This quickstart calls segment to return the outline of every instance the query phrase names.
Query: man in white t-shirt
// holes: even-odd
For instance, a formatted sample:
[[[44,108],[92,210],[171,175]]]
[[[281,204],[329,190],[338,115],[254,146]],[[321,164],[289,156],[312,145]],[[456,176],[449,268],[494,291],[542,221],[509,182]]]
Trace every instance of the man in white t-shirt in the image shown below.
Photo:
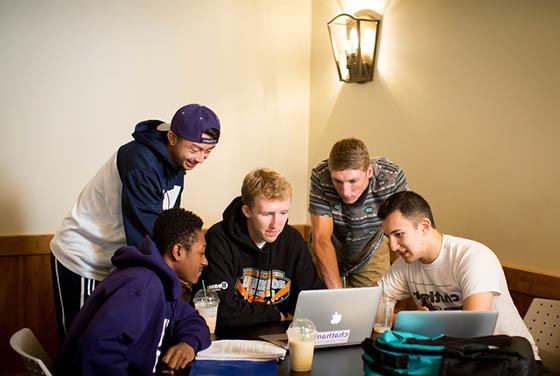
[[[452,310],[486,310],[499,311],[494,334],[526,337],[532,345],[536,359],[539,359],[535,342],[520,316],[510,296],[503,270],[497,257],[489,248],[478,242],[440,233],[436,228],[431,209],[427,201],[415,192],[403,191],[394,194],[381,204],[378,215],[383,222],[383,231],[388,240],[389,248],[400,256],[381,279],[386,295],[398,300],[402,300],[412,297],[419,309]]]

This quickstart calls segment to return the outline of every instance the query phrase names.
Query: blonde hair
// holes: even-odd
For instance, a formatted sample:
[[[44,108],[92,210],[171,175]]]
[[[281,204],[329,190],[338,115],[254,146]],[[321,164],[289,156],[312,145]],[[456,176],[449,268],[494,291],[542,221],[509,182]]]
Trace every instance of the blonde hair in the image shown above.
[[[366,146],[361,140],[353,138],[346,138],[348,139],[343,139],[335,143],[332,147],[329,155],[328,166],[330,171],[357,170],[367,170],[371,163],[371,160]]]
[[[274,200],[284,200],[292,197],[292,187],[285,177],[284,177],[277,172],[267,168],[258,168],[246,175],[243,181],[241,191],[242,200],[245,205],[252,207],[257,197],[261,194],[265,199]]]

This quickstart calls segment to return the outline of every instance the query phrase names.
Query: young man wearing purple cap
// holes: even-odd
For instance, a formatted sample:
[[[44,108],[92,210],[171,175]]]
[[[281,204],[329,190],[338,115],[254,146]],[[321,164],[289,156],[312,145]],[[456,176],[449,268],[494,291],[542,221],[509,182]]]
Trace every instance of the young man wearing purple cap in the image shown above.
[[[183,188],[185,171],[191,170],[206,159],[218,142],[220,135],[220,122],[215,113],[207,107],[196,104],[189,104],[179,109],[174,116],[170,125],[158,120],[143,121],[136,125],[132,141],[122,146],[100,169],[82,191],[51,242],[51,265],[58,326],[61,339],[65,336],[75,316],[87,297],[92,293],[97,282],[103,280],[112,269],[111,258],[116,250],[124,245],[139,246],[146,235],[151,233],[156,218],[163,210],[179,206]]]

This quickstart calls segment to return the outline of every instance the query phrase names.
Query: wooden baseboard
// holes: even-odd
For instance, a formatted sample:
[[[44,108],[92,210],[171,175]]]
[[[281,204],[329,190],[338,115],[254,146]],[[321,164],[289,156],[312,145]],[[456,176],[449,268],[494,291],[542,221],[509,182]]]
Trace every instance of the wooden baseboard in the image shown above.
[[[53,237],[53,234],[45,234],[41,235],[30,235],[8,236],[0,236],[0,256],[9,256],[40,255],[49,254],[50,250],[50,242]]]
[[[527,311],[534,297],[550,299],[560,300],[560,276],[555,276],[521,269],[508,266],[503,266],[504,273],[508,284],[508,288],[515,304],[522,318]]]
[[[560,276],[556,276],[505,266],[503,266],[504,271],[508,284],[509,290],[518,292],[538,297],[560,300]]]

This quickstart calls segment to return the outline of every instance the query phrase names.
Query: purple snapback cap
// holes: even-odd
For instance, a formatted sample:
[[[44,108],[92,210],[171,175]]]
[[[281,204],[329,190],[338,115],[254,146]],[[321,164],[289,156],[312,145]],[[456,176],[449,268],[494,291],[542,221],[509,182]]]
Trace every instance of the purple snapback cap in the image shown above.
[[[220,131],[220,123],[216,114],[210,108],[196,104],[189,104],[180,108],[175,114],[172,119],[170,129],[173,132],[177,135],[192,142],[210,144],[216,144],[219,140],[210,138],[204,138],[203,135],[205,133],[210,129],[214,128]]]

